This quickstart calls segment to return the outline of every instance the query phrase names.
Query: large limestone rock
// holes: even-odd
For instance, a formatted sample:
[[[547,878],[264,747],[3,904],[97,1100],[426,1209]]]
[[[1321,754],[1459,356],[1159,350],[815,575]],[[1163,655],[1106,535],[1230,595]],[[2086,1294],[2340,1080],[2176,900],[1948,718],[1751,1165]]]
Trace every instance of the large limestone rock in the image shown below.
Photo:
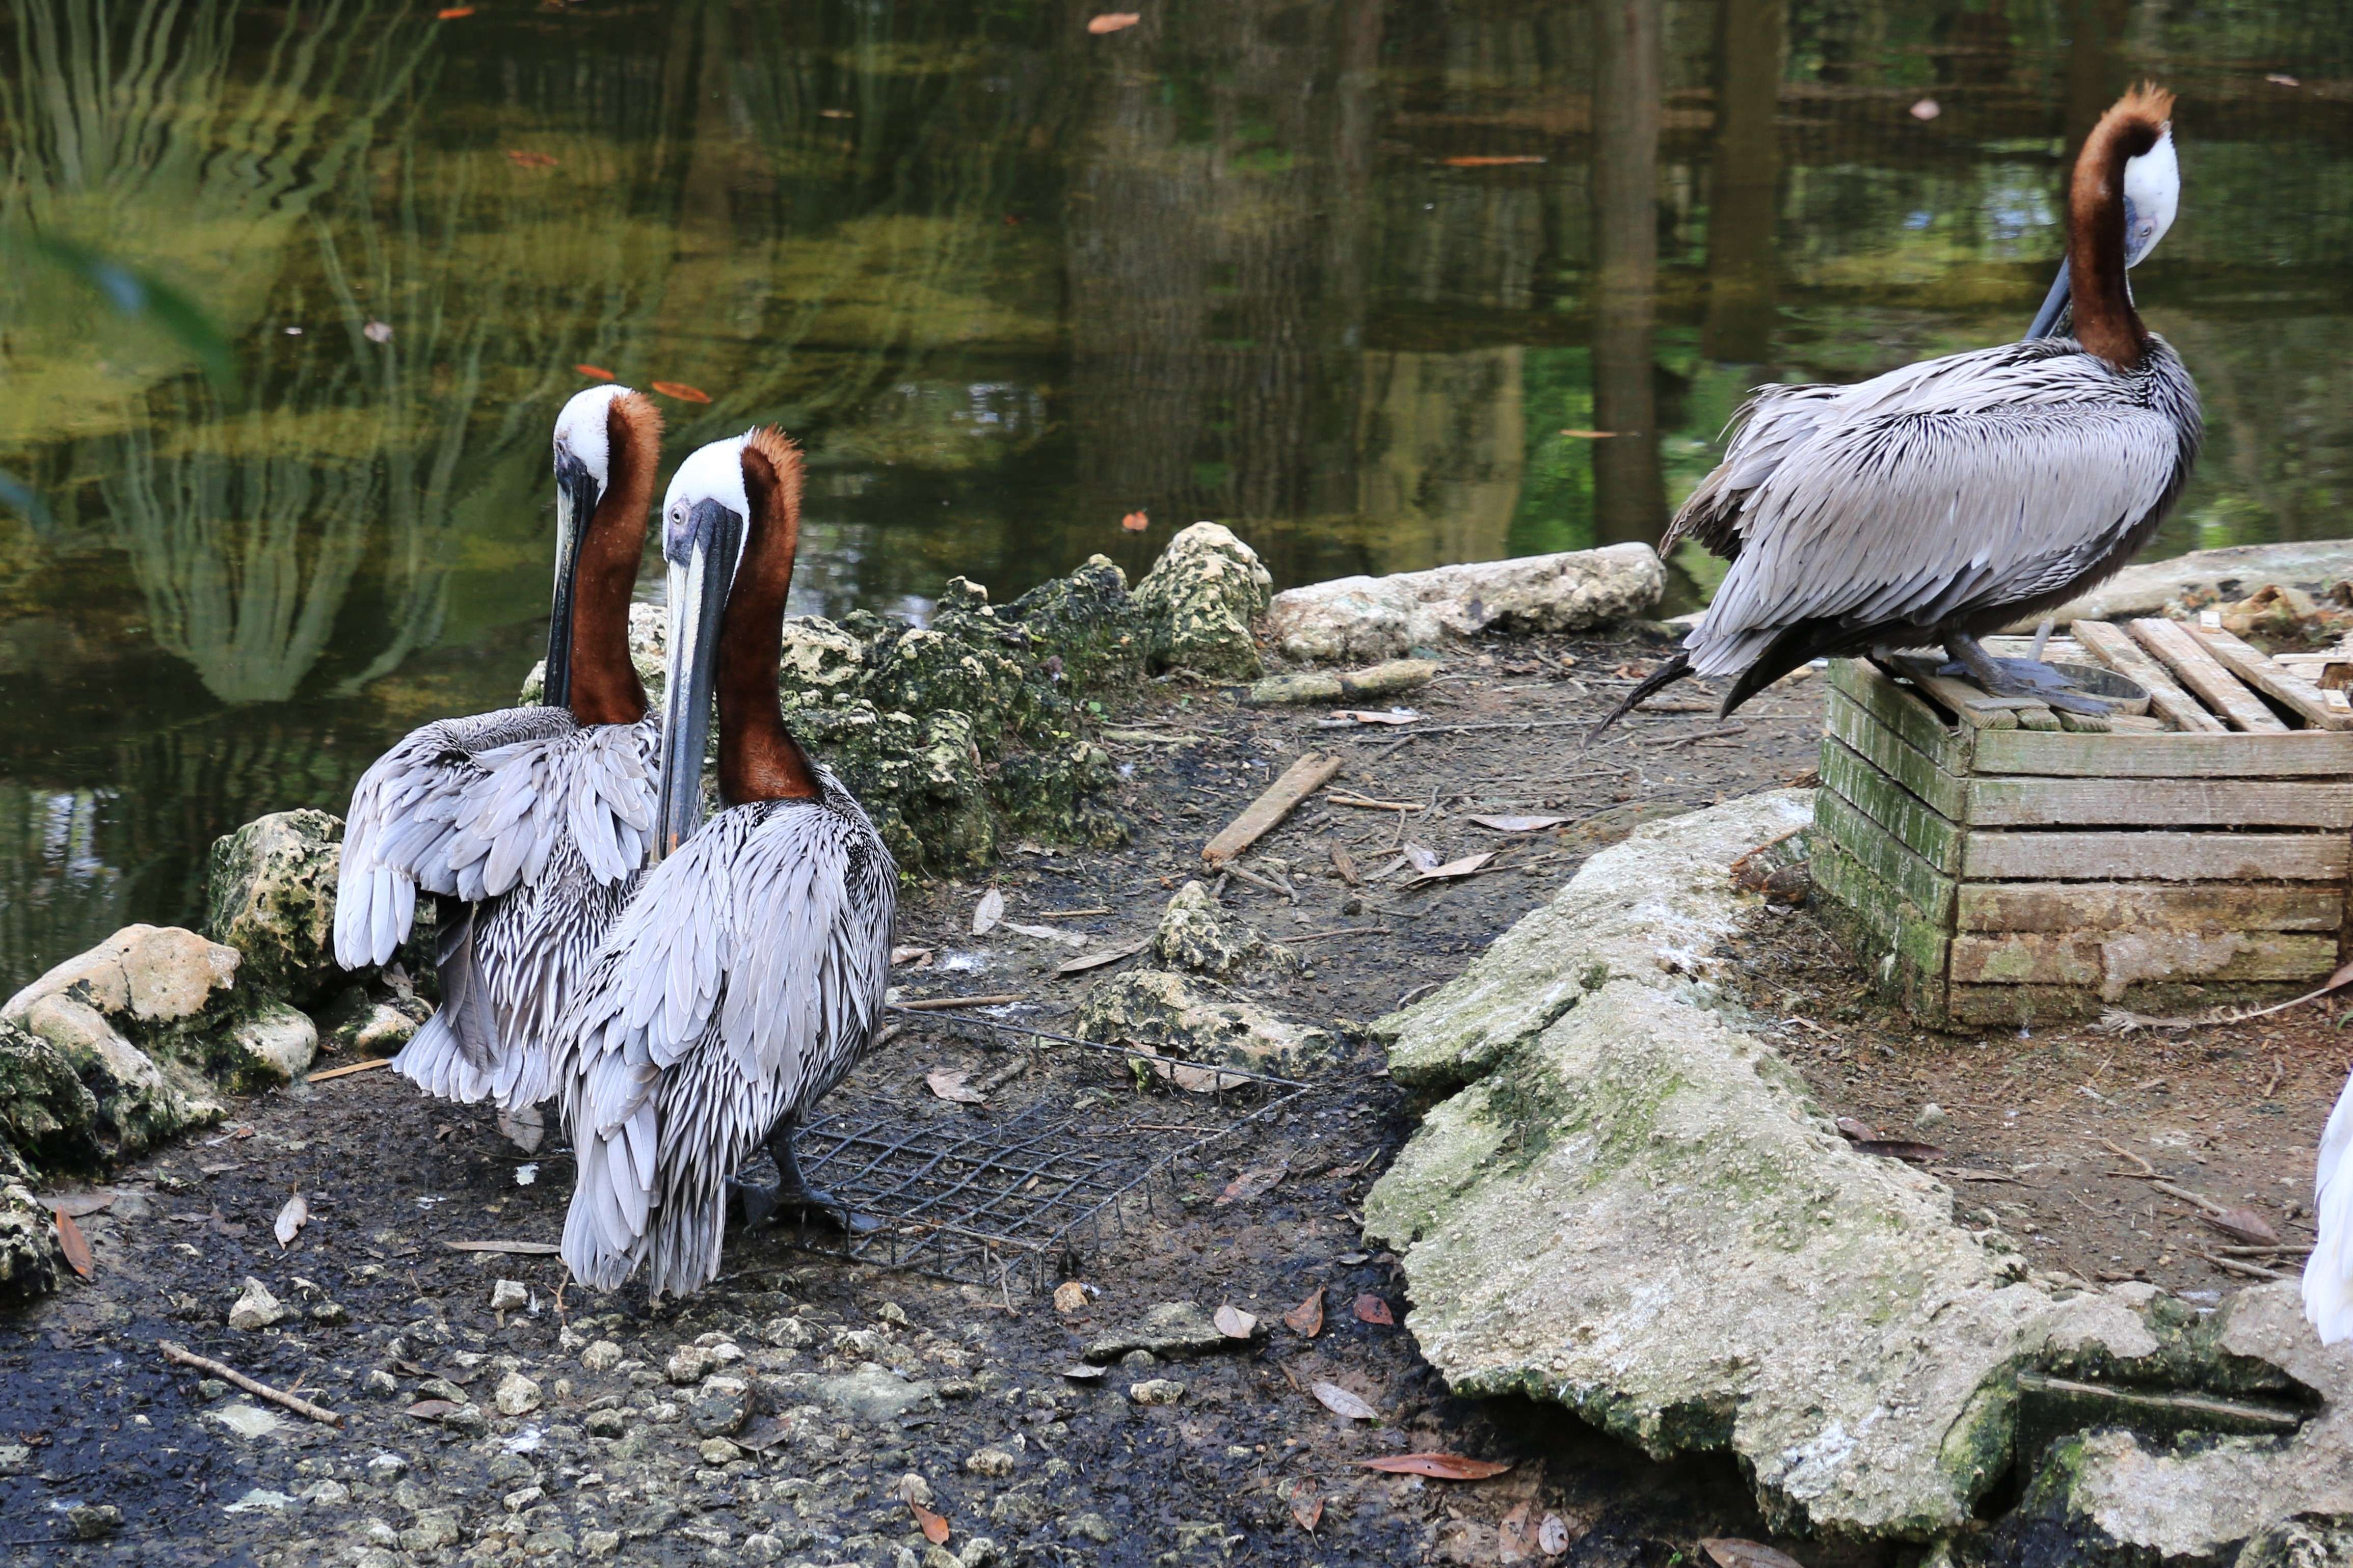
[[[1709,979],[1709,948],[1754,906],[1724,871],[1740,853],[1810,821],[1809,795],[1782,790],[1653,825],[1594,857],[1550,906],[1522,921],[1448,988],[1381,1025],[1399,1079],[1451,1097],[1437,1104],[1366,1201],[1366,1234],[1399,1251],[1413,1303],[1408,1322],[1428,1359],[1457,1391],[1549,1399],[1656,1455],[1729,1449],[1777,1528],[1926,1541],[1970,1529],[1977,1504],[2010,1468],[2019,1418],[2018,1371],[2039,1366],[2145,1385],[2191,1383],[2229,1391],[2259,1384],[2241,1351],[2158,1324],[2149,1290],[2090,1291],[2031,1273],[2004,1237],[1956,1225],[1951,1193],[1924,1171],[1852,1152],[1781,1058],[1723,1009]]]
[[[2238,601],[2266,586],[2304,587],[2320,591],[2353,576],[2353,541],[2338,539],[2222,547],[2130,565],[2095,588],[2051,613],[2062,624],[2078,618],[2107,619],[2162,615],[2168,602],[2191,596]],[[2031,631],[2035,623],[2028,622],[2017,629]]]
[[[1268,605],[1272,579],[1253,551],[1220,524],[1204,521],[1180,531],[1134,591],[1134,603],[1148,626],[1150,664],[1155,668],[1181,668],[1218,678],[1251,680],[1263,672],[1252,625]]]
[[[1366,661],[1388,658],[1493,628],[1527,633],[1579,630],[1647,614],[1664,592],[1663,568],[1650,546],[1630,542],[1593,550],[1459,565],[1382,577],[1356,576],[1292,589],[1275,596],[1266,617],[1269,638],[1285,658],[1306,662]]]
[[[1340,1044],[1325,1030],[1284,1017],[1214,982],[1164,971],[1134,970],[1101,982],[1088,994],[1078,1014],[1077,1032],[1090,1039],[1137,1047],[1186,1063],[1216,1063],[1282,1077],[1300,1076],[1336,1056]],[[1216,1073],[1185,1066],[1152,1068],[1190,1091],[1208,1092],[1220,1086]]]
[[[335,884],[340,866],[342,821],[327,813],[307,809],[267,815],[215,841],[210,856],[206,934],[240,952],[239,978],[253,990],[304,1005],[343,978],[332,952]]]

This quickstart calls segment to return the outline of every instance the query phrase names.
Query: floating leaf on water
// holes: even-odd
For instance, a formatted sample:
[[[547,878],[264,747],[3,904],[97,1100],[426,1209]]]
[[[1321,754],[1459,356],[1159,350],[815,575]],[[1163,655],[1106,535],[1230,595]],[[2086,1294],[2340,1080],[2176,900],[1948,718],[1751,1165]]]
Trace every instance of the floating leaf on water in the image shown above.
[[[1469,817],[1470,822],[1498,831],[1508,833],[1525,833],[1540,831],[1570,822],[1571,818],[1559,816],[1492,816],[1481,815]]]
[[[474,16],[476,8],[470,5],[444,7],[436,12],[438,20],[451,20],[461,19]]]
[[[1229,1304],[1221,1304],[1213,1314],[1213,1322],[1221,1333],[1229,1338],[1246,1341],[1251,1337],[1257,1325],[1257,1318]]]
[[[2273,73],[2265,76],[2266,82],[2276,85],[2292,88],[2300,86],[2300,79],[2291,75]]]
[[[1924,122],[1932,121],[1939,117],[1942,111],[1940,104],[1932,98],[1924,98],[1913,103],[1909,111],[1915,119]]]
[[[1797,1559],[1768,1546],[1741,1538],[1704,1538],[1698,1542],[1717,1568],[1805,1568]]]
[[[363,326],[363,336],[369,342],[379,344],[388,343],[392,340],[394,333],[390,324],[380,320],[371,320]]]
[[[597,365],[584,363],[576,364],[573,367],[575,373],[592,379],[609,383],[617,379],[615,373]]]
[[[969,1070],[935,1070],[926,1074],[925,1080],[932,1093],[940,1100],[963,1104],[985,1104],[985,1097],[968,1086]]]
[[[709,405],[712,400],[710,395],[687,383],[657,380],[649,384],[653,391],[679,400],[702,405]]]
[[[1395,1321],[1391,1309],[1384,1298],[1373,1293],[1363,1293],[1356,1298],[1353,1306],[1354,1316],[1359,1321],[1369,1324],[1393,1327]]]
[[[1145,531],[1149,525],[1148,514],[1141,510],[1123,515],[1120,526],[1125,531],[1133,532]]]
[[[1314,1338],[1321,1332],[1324,1325],[1324,1287],[1319,1287],[1297,1306],[1284,1314],[1283,1321],[1286,1326],[1305,1337]]]
[[[1096,15],[1088,21],[1087,29],[1091,35],[1101,36],[1132,27],[1141,22],[1140,13],[1108,13]]]
[[[518,149],[507,149],[504,155],[519,167],[533,169],[544,169],[557,166],[558,160],[552,155],[540,152]]]
[[[288,1249],[307,1223],[310,1213],[305,1196],[298,1192],[290,1197],[276,1216],[273,1232],[282,1250]]]
[[[60,1245],[67,1260],[77,1275],[84,1279],[91,1279],[94,1268],[94,1255],[73,1216],[61,1208],[52,1209],[54,1223]]]
[[[1291,1516],[1300,1527],[1312,1534],[1319,1525],[1324,1508],[1324,1500],[1319,1494],[1305,1499],[1294,1498],[1290,1504]]]
[[[1317,1401],[1335,1414],[1352,1420],[1378,1420],[1379,1412],[1360,1396],[1333,1383],[1319,1381],[1310,1384],[1309,1391]]]
[[[1525,154],[1511,155],[1462,155],[1445,158],[1442,162],[1447,167],[1468,168],[1543,164],[1547,161],[1544,155]]]
[[[919,1525],[923,1537],[933,1545],[943,1545],[950,1536],[950,1526],[944,1516],[910,1500],[908,1504]]]
[[[976,905],[972,924],[972,931],[975,936],[985,935],[1001,921],[1005,907],[1005,899],[1002,890],[993,888],[984,893]]]
[[[1453,1480],[1479,1480],[1501,1475],[1514,1468],[1512,1463],[1482,1459],[1447,1453],[1418,1453],[1384,1456],[1358,1462],[1361,1467],[1387,1473],[1408,1474]]]

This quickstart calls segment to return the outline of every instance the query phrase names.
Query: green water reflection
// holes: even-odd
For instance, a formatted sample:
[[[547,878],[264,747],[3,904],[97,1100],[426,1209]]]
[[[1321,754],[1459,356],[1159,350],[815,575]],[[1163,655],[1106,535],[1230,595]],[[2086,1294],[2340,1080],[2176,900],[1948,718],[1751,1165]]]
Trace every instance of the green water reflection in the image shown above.
[[[39,526],[0,510],[0,990],[129,919],[191,920],[209,837],[263,809],[342,803],[364,762],[411,724],[506,700],[538,637],[547,580],[546,427],[585,363],[704,389],[709,405],[668,399],[670,457],[756,420],[779,420],[807,443],[813,468],[802,605],[913,609],[955,571],[1009,593],[1101,550],[1138,572],[1177,525],[1216,517],[1252,540],[1284,583],[1656,536],[1746,386],[1763,379],[1844,379],[2016,332],[2048,279],[2067,140],[2143,71],[2181,90],[2185,215],[2138,282],[2147,314],[2189,357],[2210,405],[2211,452],[2161,548],[2339,533],[2353,360],[2353,47],[2343,6],[1852,0],[1205,1],[1096,38],[1082,8],[1008,4],[491,3],[456,22],[392,0],[13,0],[0,17],[0,230],[98,246],[193,295],[236,342],[241,386],[217,392],[162,333],[109,317],[73,278],[21,265],[0,269],[0,470],[29,481],[50,513]]]

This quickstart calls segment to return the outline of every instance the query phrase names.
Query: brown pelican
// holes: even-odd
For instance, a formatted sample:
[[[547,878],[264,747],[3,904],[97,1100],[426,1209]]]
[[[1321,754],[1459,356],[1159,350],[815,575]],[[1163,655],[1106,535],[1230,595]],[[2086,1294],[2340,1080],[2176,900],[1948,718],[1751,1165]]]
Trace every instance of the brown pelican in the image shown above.
[[[2317,1235],[2302,1278],[2302,1296],[2306,1314],[2324,1344],[2333,1344],[2353,1336],[2353,1079],[2349,1079],[2327,1124],[2316,1161],[2314,1214]]]
[[[659,458],[660,416],[640,393],[609,384],[577,394],[561,412],[553,438],[557,499],[557,555],[543,704],[434,722],[411,733],[369,768],[353,792],[337,889],[336,957],[347,969],[385,963],[407,935],[418,890],[436,898],[441,1008],[395,1058],[394,1067],[433,1095],[469,1102],[491,1096],[504,1112],[522,1111],[551,1093],[546,1044],[575,977],[583,973],[651,846],[659,728],[628,653],[628,618]]]
[[[2105,113],[2079,153],[2071,182],[2067,289],[2047,309],[2073,303],[2074,336],[2039,338],[1915,363],[1855,385],[1767,385],[1754,395],[1725,459],[1696,489],[1661,542],[1662,553],[1688,536],[1733,563],[1701,622],[1677,654],[1637,687],[1594,732],[1686,674],[1736,677],[1721,710],[1727,714],[1765,686],[1817,657],[1940,644],[1989,692],[2034,696],[2072,711],[2105,712],[2106,704],[2067,689],[2047,665],[1991,658],[1978,637],[2063,603],[2119,568],[2152,534],[2186,483],[2203,433],[2195,385],[2173,349],[2142,325],[2126,284],[2126,268],[2170,223],[2178,184],[2167,92],[2149,87],[2127,94]]]
[[[871,1041],[881,1012],[895,909],[896,867],[855,797],[805,753],[785,726],[776,694],[782,621],[797,550],[802,470],[798,450],[777,431],[764,429],[701,448],[675,474],[663,508],[663,550],[670,565],[670,679],[655,866],[611,929],[557,1034],[558,1079],[578,1165],[561,1253],[574,1275],[595,1289],[616,1289],[650,1254],[652,1295],[690,1293],[717,1275],[730,1174],[765,1142],[780,1173],[776,1189],[746,1194],[754,1218],[776,1205],[848,1212],[801,1179],[792,1144],[800,1117],[842,1078]],[[699,827],[701,766],[716,691],[720,811]]]

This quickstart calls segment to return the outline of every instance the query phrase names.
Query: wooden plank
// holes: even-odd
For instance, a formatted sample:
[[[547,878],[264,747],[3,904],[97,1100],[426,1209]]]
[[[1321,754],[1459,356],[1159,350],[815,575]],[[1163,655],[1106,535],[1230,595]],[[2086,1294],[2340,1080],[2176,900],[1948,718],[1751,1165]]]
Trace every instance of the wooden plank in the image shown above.
[[[1819,828],[1867,870],[1906,898],[1926,919],[1943,928],[1950,923],[1957,885],[1953,878],[1946,876],[1834,790],[1827,787],[1818,792],[1816,807]]]
[[[2152,710],[2186,732],[2225,732],[2229,728],[2174,680],[2170,674],[2139,648],[2124,630],[2107,622],[2086,620],[2074,623],[2073,629],[2094,659],[2116,673],[2137,682],[2150,692]]]
[[[1303,754],[1239,816],[1218,833],[1201,851],[1204,862],[1212,868],[1234,858],[1281,822],[1297,805],[1338,772],[1342,760],[1338,754],[1326,756],[1312,752]]]
[[[1967,781],[1939,767],[1935,761],[1841,693],[1833,690],[1827,704],[1828,732],[1948,819],[1959,820],[1967,806]]]
[[[2332,781],[2255,781],[2174,778],[2105,779],[2013,777],[1971,779],[1966,821],[1972,826],[2005,827],[2051,826],[2173,826],[2353,827],[2353,784]]]
[[[1965,880],[2343,880],[2353,859],[2353,841],[2343,833],[2012,832],[1976,830],[1967,836],[1959,871]]]
[[[2197,733],[2118,734],[2108,737],[2013,731],[1986,732],[1978,736],[1973,760],[1976,772],[1985,774],[2032,774],[2044,776],[2218,778],[2339,776],[2353,779],[2353,736],[2310,730],[2270,736],[2216,730]]]
[[[2233,728],[2250,733],[2284,733],[2288,728],[2262,701],[2226,669],[2186,627],[2168,619],[2147,617],[2132,620],[2127,628],[2136,641],[2175,673],[2186,686]]]
[[[1838,793],[1941,873],[1954,875],[1960,868],[1962,830],[1832,737],[1824,738],[1820,755],[1820,770],[1825,786]]]
[[[1949,976],[1954,984],[2059,984],[2101,986],[2110,984],[2112,973],[2130,982],[2191,980],[2281,981],[2326,977],[2335,968],[2337,946],[2331,936],[2262,931],[2203,933],[2137,931],[2107,933],[2004,932],[1959,934],[1951,942]]]
[[[1949,984],[1946,990],[1946,1011],[1949,1023],[2009,1027],[2065,1020],[2097,1018],[2111,1006],[2095,989],[2086,987],[1997,984]],[[2155,1014],[2184,1013],[2221,1004],[2245,1005],[2287,1000],[2310,988],[2306,983],[2207,982],[2187,980],[2129,985],[2117,1004],[2134,1011]]]
[[[2343,896],[2332,886],[2309,884],[2105,882],[1962,883],[1957,889],[1956,925],[1962,931],[2116,931],[2140,928],[2334,931],[2343,924]]]
[[[2293,678],[2259,650],[2222,628],[2200,628],[2191,633],[2218,662],[2242,681],[2298,714],[2312,727],[2336,731],[2353,731],[2353,712],[2330,705],[2316,687]]]
[[[1816,912],[1841,944],[1858,961],[1877,991],[1894,997],[1924,1021],[1940,1025],[1945,1017],[1949,939],[1941,928],[1925,920],[1902,896],[1877,880],[1834,841],[1818,837],[1810,864]]]
[[[1942,715],[1909,689],[1890,679],[1876,667],[1864,660],[1833,660],[1831,689],[1855,704],[1946,772],[1958,775],[1968,770],[1970,731],[1948,727]]]

